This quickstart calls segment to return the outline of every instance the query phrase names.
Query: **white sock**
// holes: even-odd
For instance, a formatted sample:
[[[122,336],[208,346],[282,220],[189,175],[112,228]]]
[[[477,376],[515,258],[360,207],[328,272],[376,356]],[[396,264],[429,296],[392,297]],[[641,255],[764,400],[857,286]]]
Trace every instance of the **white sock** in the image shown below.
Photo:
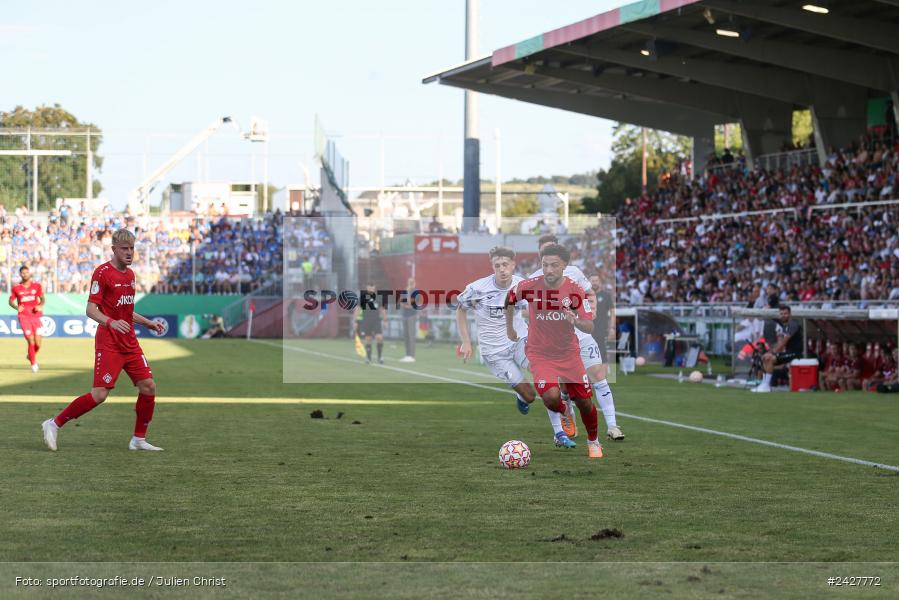
[[[606,378],[593,384],[596,396],[608,428],[617,427],[614,402],[612,392]]]
[[[561,414],[557,412],[551,410],[547,408],[547,412],[550,422],[555,434],[557,434],[563,431],[561,420]]]
[[[764,386],[770,387],[770,386],[772,379],[773,374],[769,373],[765,373],[763,377],[762,384]]]

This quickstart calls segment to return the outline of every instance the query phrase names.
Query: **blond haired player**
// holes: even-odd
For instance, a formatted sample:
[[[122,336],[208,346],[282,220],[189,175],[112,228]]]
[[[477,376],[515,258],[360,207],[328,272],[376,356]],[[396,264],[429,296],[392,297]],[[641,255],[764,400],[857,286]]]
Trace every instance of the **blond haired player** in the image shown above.
[[[96,268],[93,272],[86,312],[87,316],[99,324],[95,338],[95,354],[93,386],[89,392],[75,399],[60,413],[42,424],[44,442],[50,450],[57,451],[58,430],[72,419],[76,419],[104,402],[123,369],[138,389],[134,432],[128,447],[132,450],[159,451],[163,449],[146,442],[145,435],[154,412],[156,388],[149,365],[135,335],[134,322],[158,333],[164,332],[164,325],[146,318],[134,312],[135,276],[130,268],[134,255],[135,234],[126,229],[118,229],[112,236],[112,259]]]

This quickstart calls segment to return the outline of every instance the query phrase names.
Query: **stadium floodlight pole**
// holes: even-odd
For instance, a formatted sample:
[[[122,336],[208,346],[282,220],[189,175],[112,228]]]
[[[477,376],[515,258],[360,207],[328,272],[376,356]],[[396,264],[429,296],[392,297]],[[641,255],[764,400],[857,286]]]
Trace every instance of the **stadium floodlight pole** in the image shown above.
[[[480,181],[479,164],[480,160],[478,130],[477,94],[466,89],[465,93],[464,127],[464,180],[463,203],[463,231],[476,231],[479,225],[480,209]],[[473,60],[477,52],[477,42],[478,0],[466,0],[466,23],[465,34],[466,42],[465,61]]]
[[[191,294],[196,296],[196,242],[191,233],[190,247],[191,251]]]
[[[495,170],[496,174],[495,191],[495,198],[496,232],[497,234],[501,233],[502,205],[501,159],[500,131],[498,127],[495,129],[496,161]]]
[[[268,196],[269,176],[268,172],[269,160],[269,145],[268,136],[266,136],[263,146],[264,161],[263,164],[263,213],[268,212]]]
[[[34,154],[33,159],[33,213],[38,213],[39,190],[38,157]]]
[[[92,211],[90,205],[93,198],[92,183],[92,158],[93,160],[91,142],[91,129],[88,127],[86,137],[86,192],[85,197],[88,201],[88,210]]]

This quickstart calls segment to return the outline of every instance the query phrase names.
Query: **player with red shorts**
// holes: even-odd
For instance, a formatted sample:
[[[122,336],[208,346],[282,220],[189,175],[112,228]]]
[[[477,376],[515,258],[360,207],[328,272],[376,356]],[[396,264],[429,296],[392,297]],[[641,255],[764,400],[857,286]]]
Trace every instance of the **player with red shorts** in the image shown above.
[[[41,346],[41,338],[40,333],[42,312],[40,307],[45,302],[41,284],[31,280],[30,269],[24,265],[19,268],[21,283],[12,287],[9,304],[12,308],[17,310],[17,317],[24,336],[28,345],[27,357],[33,372],[37,372],[39,368],[35,357]]]
[[[508,294],[506,302],[507,336],[517,342],[511,306],[527,303],[529,315],[528,337],[526,351],[536,390],[549,410],[564,414],[566,407],[561,397],[560,383],[577,406],[588,435],[588,457],[602,458],[602,448],[598,438],[598,418],[596,408],[592,401],[592,388],[580,354],[580,347],[574,328],[590,333],[593,328],[592,310],[583,289],[573,281],[562,274],[570,259],[570,252],[559,244],[548,244],[542,248],[540,253],[543,275],[522,281]]]
[[[95,269],[92,276],[86,315],[99,324],[95,338],[94,380],[91,391],[77,398],[53,419],[49,419],[42,424],[44,441],[50,450],[57,450],[58,429],[69,421],[77,418],[104,402],[123,369],[138,389],[134,434],[129,444],[129,450],[159,451],[163,449],[152,445],[145,440],[146,431],[153,415],[156,389],[151,370],[135,335],[134,322],[158,333],[163,333],[164,325],[146,318],[134,312],[135,276],[129,266],[133,261],[135,235],[126,229],[120,229],[112,235],[113,258]]]

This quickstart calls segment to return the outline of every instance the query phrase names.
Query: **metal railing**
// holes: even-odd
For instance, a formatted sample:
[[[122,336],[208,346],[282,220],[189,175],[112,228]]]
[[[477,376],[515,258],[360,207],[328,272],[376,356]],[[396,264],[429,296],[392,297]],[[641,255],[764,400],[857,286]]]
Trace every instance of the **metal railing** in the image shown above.
[[[261,312],[282,301],[283,295],[283,284],[281,279],[272,281],[247,295],[225,306],[222,315],[226,329],[231,329],[248,318],[250,305],[255,304],[255,313]]]
[[[802,149],[776,153],[763,154],[753,158],[754,165],[756,169],[772,170],[793,168],[795,166],[802,167],[820,164],[817,149],[813,148]]]

